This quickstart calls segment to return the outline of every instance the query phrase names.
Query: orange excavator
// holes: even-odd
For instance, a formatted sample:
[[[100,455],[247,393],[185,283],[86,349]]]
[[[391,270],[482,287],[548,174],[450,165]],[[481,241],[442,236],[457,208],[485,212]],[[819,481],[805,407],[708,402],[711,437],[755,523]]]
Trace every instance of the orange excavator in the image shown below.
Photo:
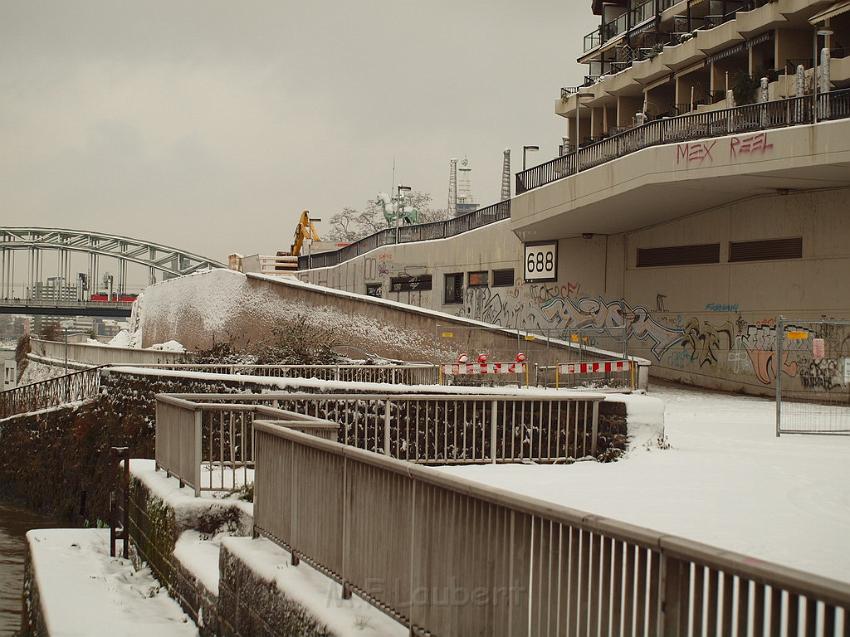
[[[314,223],[322,221],[318,219],[310,218],[308,210],[304,210],[301,214],[295,231],[294,242],[291,247],[289,255],[299,257],[305,240],[309,239],[313,241],[321,241],[318,232]]]

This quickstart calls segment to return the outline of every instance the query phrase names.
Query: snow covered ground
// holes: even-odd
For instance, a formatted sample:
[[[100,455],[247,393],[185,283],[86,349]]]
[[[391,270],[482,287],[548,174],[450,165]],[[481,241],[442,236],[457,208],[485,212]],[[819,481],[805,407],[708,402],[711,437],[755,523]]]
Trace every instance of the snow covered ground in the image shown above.
[[[775,407],[773,401],[658,385],[650,394],[666,401],[665,426],[671,449],[637,445],[624,459],[614,464],[580,463],[570,466],[473,466],[441,469],[475,480],[588,512],[680,536],[843,581],[850,581],[850,436],[783,436],[777,440],[774,431]]]
[[[33,565],[48,630],[51,635],[106,635],[179,637],[199,634],[196,626],[152,576],[148,569],[136,570],[129,560],[109,557],[109,529],[51,529],[28,531],[27,537],[32,555]]]

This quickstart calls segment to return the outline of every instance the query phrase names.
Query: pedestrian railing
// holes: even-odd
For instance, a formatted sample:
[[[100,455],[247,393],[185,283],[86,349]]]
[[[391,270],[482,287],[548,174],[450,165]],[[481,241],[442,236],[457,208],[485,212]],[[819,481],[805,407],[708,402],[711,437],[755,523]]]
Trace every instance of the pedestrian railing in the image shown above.
[[[194,402],[168,395],[157,395],[156,408],[156,465],[177,478],[181,487],[187,485],[193,488],[197,497],[203,491],[235,491],[253,482],[255,447],[253,424],[255,418],[260,417],[276,421],[296,430],[325,438],[336,440],[338,436],[338,424],[260,404],[209,402]]]
[[[411,635],[486,635],[494,637],[537,637],[545,635],[616,636],[759,635],[797,635],[801,626],[807,634],[834,637],[843,620],[845,636],[850,625],[850,585],[676,537],[522,496],[329,440],[322,440],[264,420],[255,421],[256,467],[254,489],[254,531],[291,551],[294,566],[302,559],[342,584],[343,597],[355,591],[411,628]]]
[[[431,385],[439,383],[439,366],[431,364],[386,364],[378,365],[356,364],[324,365],[266,365],[244,364],[225,364],[167,363],[169,364],[129,365],[135,367],[192,372],[284,378],[310,378],[348,382],[384,383],[408,385]]]
[[[409,462],[433,465],[507,463],[524,462],[553,463],[597,455],[599,406],[605,395],[597,393],[563,392],[550,395],[353,393],[339,394],[275,392],[260,394],[159,394],[157,403],[178,401],[210,405],[215,403],[267,405],[281,410],[335,423],[339,426],[339,441],[354,447],[376,452]],[[157,413],[157,426],[168,426],[169,413]]]
[[[334,266],[382,246],[452,237],[505,219],[510,218],[510,200],[506,200],[448,220],[384,229],[354,242],[338,250],[311,255],[299,256],[297,269],[302,270]]]
[[[648,147],[685,141],[751,132],[803,124],[811,124],[819,120],[832,120],[850,117],[850,88],[820,94],[817,99],[818,107],[816,117],[813,108],[815,101],[812,95],[746,105],[732,108],[654,120],[583,147],[573,152],[516,174],[516,194],[520,194]]]
[[[96,397],[100,389],[99,367],[84,370],[59,376],[43,381],[17,387],[0,393],[0,418],[6,418],[12,416],[58,406],[71,402],[84,400]]]

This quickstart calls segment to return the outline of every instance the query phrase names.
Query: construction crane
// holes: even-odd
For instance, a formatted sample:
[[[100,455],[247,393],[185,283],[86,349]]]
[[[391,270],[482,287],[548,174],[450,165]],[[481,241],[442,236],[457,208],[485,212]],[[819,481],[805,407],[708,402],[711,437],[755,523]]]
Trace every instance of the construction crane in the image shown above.
[[[301,214],[298,225],[296,227],[294,241],[291,247],[290,256],[299,256],[301,252],[305,239],[309,239],[313,241],[320,241],[319,235],[314,223],[322,221],[319,219],[310,218],[308,210],[304,210]]]

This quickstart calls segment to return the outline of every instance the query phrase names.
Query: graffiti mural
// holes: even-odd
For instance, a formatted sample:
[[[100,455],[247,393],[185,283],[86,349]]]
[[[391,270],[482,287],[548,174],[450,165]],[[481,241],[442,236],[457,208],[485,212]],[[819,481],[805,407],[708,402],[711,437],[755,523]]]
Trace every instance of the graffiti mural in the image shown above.
[[[819,360],[809,360],[800,365],[799,374],[801,385],[807,389],[830,391],[834,389],[843,387],[843,367],[838,360],[830,359],[823,359]]]
[[[651,352],[659,360],[675,344],[683,339],[683,329],[669,326],[654,320],[648,310],[641,306],[630,307],[624,300],[605,301],[602,297],[588,297],[576,299],[561,296],[546,301],[540,309],[548,322],[559,328],[580,329],[593,328],[612,336],[618,336],[624,330],[627,337],[652,342]]]
[[[718,354],[721,349],[727,351],[731,349],[734,341],[734,330],[730,321],[720,327],[716,327],[708,322],[693,318],[685,323],[683,338],[683,347],[687,353],[689,349],[691,361],[696,362],[701,367],[707,364],[711,365],[718,363]],[[725,340],[725,348],[722,346]]]
[[[776,328],[773,320],[767,320],[748,325],[740,331],[736,338],[738,346],[746,352],[752,365],[752,370],[758,381],[766,385],[772,384],[776,377],[775,349],[776,341]],[[791,342],[783,351],[781,366],[782,372],[789,376],[796,377],[798,370],[798,364],[795,360],[791,360],[793,352],[801,350],[803,346]],[[801,328],[788,327],[794,329],[805,331]]]

